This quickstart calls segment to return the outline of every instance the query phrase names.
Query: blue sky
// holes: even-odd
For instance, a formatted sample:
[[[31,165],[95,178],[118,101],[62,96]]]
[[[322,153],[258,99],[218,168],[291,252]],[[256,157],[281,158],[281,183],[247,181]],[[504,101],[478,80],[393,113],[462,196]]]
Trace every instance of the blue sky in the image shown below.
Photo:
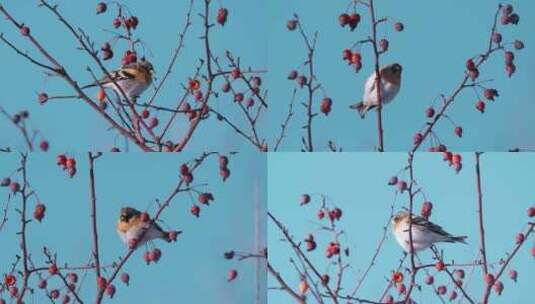
[[[177,242],[170,244],[159,241],[154,244],[163,251],[161,260],[157,264],[145,265],[140,251],[135,253],[124,268],[131,276],[130,288],[117,281],[117,295],[111,303],[168,303],[178,300],[189,303],[255,303],[257,281],[256,276],[256,263],[252,260],[240,262],[223,260],[223,252],[233,249],[251,252],[255,250],[255,203],[259,204],[261,213],[265,213],[265,158],[257,154],[243,154],[232,156],[229,167],[233,175],[224,184],[219,177],[217,159],[210,159],[195,177],[196,184],[209,183],[209,187],[199,188],[213,192],[215,199],[211,207],[201,209],[201,217],[197,219],[189,213],[191,202],[188,195],[178,196],[162,215],[166,225],[185,231]],[[28,228],[28,240],[33,259],[41,262],[43,244],[57,253],[61,263],[68,262],[74,265],[88,262],[91,246],[90,231],[87,154],[76,154],[78,173],[72,180],[55,164],[55,154],[32,154],[28,162],[28,178],[43,203],[47,206],[45,219],[39,224],[31,223]],[[98,159],[95,165],[98,217],[101,257],[102,263],[108,264],[127,251],[115,231],[115,225],[120,207],[127,204],[143,210],[156,199],[165,200],[178,181],[178,168],[181,163],[198,155],[186,153],[182,155],[133,153],[129,154],[107,154]],[[19,249],[16,233],[19,229],[17,214],[11,204],[7,225],[0,234],[0,262],[0,273],[5,274]],[[0,156],[1,176],[9,175],[19,164],[18,155],[5,153]],[[94,273],[90,272],[82,294],[84,298],[90,301],[94,286]],[[227,273],[232,267],[239,270],[239,277],[231,284],[226,281]],[[259,243],[265,242],[265,221],[260,219]],[[8,192],[5,188],[0,188],[2,209]],[[37,291],[34,300],[40,303],[46,299],[41,292]],[[260,287],[265,285],[265,273],[261,273]],[[265,303],[264,296],[259,303]],[[33,201],[30,208],[33,212]],[[261,293],[265,295],[263,287]]]
[[[301,240],[313,231],[319,247],[307,256],[324,272],[327,266],[324,255],[328,235],[319,233],[316,213],[319,208],[319,194],[324,194],[344,211],[339,226],[346,232],[342,239],[351,251],[350,261],[353,266],[347,273],[344,289],[349,292],[356,286],[356,280],[370,261],[389,215],[391,205],[395,197],[394,189],[386,184],[388,179],[406,165],[407,155],[403,153],[374,154],[370,153],[316,154],[279,153],[268,156],[268,210],[285,224],[296,239]],[[534,196],[532,182],[534,178],[535,154],[517,154],[491,153],[481,156],[482,185],[484,196],[484,213],[486,225],[487,253],[489,260],[496,261],[514,246],[514,237],[527,223],[526,209],[533,205]],[[474,164],[474,154],[463,154],[463,169],[458,175],[443,161],[441,154],[416,154],[414,162],[414,174],[427,197],[434,205],[432,220],[453,234],[467,235],[469,245],[440,245],[448,261],[465,262],[473,261],[476,255],[479,238],[476,216],[476,198]],[[520,273],[516,285],[505,276],[503,280],[505,287],[502,296],[493,300],[500,303],[528,303],[532,298],[532,283],[535,279],[535,265],[529,250],[534,240],[530,238],[510,265]],[[385,279],[397,265],[402,251],[389,233],[375,265],[359,293],[360,297],[377,300],[386,285]],[[288,261],[292,252],[286,243],[280,241],[282,234],[270,221],[268,225],[268,245],[270,249],[270,262],[293,287],[297,287],[299,278]],[[419,303],[434,303],[439,300],[425,287],[422,292],[414,291],[414,299]],[[473,295],[477,298],[481,296],[481,273],[478,267],[469,285]],[[284,293],[277,290],[269,290],[268,299],[270,303],[287,303],[291,299]],[[300,197],[304,193],[311,193],[313,202],[303,207],[299,207]],[[395,206],[396,211],[407,203],[407,195],[398,196]],[[434,282],[441,284],[449,282],[449,278],[437,274]],[[425,261],[431,262],[429,253],[423,252],[420,257]],[[268,280],[269,287],[279,286],[271,276]],[[423,198],[416,199],[416,208],[420,208]]]
[[[37,92],[46,91],[50,95],[71,95],[73,90],[60,78],[46,77],[42,71],[23,59],[2,43],[0,54],[5,69],[12,72],[4,81],[0,95],[0,103],[11,113],[27,108],[32,116],[31,125],[40,130],[43,136],[51,141],[51,149],[85,151],[89,149],[108,151],[115,143],[123,148],[124,142],[104,121],[85,104],[73,102],[50,103],[41,107],[36,101]],[[246,67],[251,66],[257,69],[266,69],[266,42],[264,37],[267,15],[250,13],[256,11],[263,11],[263,1],[225,1],[221,2],[229,11],[227,25],[214,27],[212,31],[212,52],[222,57],[227,49],[241,58],[241,64]],[[144,41],[147,47],[146,57],[153,63],[158,77],[162,78],[177,42],[178,32],[184,24],[189,1],[168,1],[162,5],[127,0],[123,2],[139,17],[140,23],[135,33]],[[35,1],[12,1],[4,3],[7,10],[30,27],[32,32],[52,54],[56,55],[80,84],[91,82],[91,77],[85,69],[88,65],[97,70],[87,54],[78,51],[76,42],[60,23],[45,8],[38,8]],[[174,71],[163,88],[156,103],[163,106],[172,106],[183,92],[181,85],[194,73],[200,55],[204,53],[204,47],[199,39],[202,29],[198,14],[203,8],[202,1],[196,1],[192,20],[194,24],[188,33],[185,46],[178,60]],[[61,12],[76,26],[83,28],[99,46],[114,36],[102,30],[110,28],[116,10],[110,6],[107,14],[95,15],[95,6],[98,1],[82,1],[75,4],[66,0],[50,1],[59,4]],[[251,146],[228,127],[212,118],[201,124],[189,147],[193,151],[212,148],[231,150],[244,149],[251,150]],[[210,103],[214,108],[225,113],[239,125],[245,122],[230,98],[226,96]],[[22,139],[2,116],[0,127],[9,131],[0,133],[0,144],[17,148],[24,148]],[[6,37],[31,54],[35,54],[33,49],[7,21],[1,20],[0,29]],[[114,49],[115,57],[106,63],[107,69],[114,69],[120,66],[121,55],[125,50],[123,44],[121,49]],[[186,128],[186,123],[182,122],[169,132],[176,141]],[[214,1],[212,14],[214,19],[220,3]],[[259,119],[259,130],[265,130],[266,119]],[[254,26],[243,26],[243,24],[254,24]],[[154,90],[149,88],[146,95]]]
[[[401,33],[394,32],[391,24],[381,26],[378,34],[379,38],[387,37],[390,41],[390,50],[382,57],[383,63],[398,62],[403,66],[402,88],[394,103],[386,107],[384,114],[385,150],[390,151],[406,151],[412,147],[412,137],[426,122],[424,111],[440,93],[449,94],[462,79],[465,61],[470,57],[484,51],[488,43],[494,13],[500,0],[477,0],[469,1],[453,0],[449,1],[420,1],[416,4],[403,4],[398,1],[376,1],[377,15],[389,17],[393,21],[403,21],[406,29]],[[332,139],[346,151],[373,151],[377,143],[376,119],[374,114],[363,121],[348,109],[349,105],[361,99],[363,92],[363,83],[374,68],[370,47],[362,47],[363,69],[356,75],[341,58],[343,49],[352,45],[355,41],[367,38],[369,31],[368,15],[360,9],[363,18],[357,30],[353,32],[339,26],[338,15],[344,11],[350,1],[290,1],[276,0],[269,2],[268,13],[270,17],[269,52],[270,84],[274,88],[271,95],[270,128],[274,135],[280,131],[279,126],[286,114],[294,83],[286,79],[287,73],[305,61],[306,51],[299,33],[286,30],[286,21],[291,18],[294,12],[299,15],[308,33],[319,31],[319,37],[315,59],[316,75],[333,101],[333,110],[327,118],[321,115],[314,120],[315,138],[317,150],[327,150],[327,142]],[[516,27],[508,27],[501,31],[506,42],[519,38],[525,42],[526,49],[516,54],[517,73],[509,80],[504,73],[503,54],[499,54],[482,69],[480,79],[493,79],[492,85],[498,89],[500,94],[498,101],[487,107],[487,111],[483,116],[473,108],[477,97],[468,89],[448,111],[453,120],[464,127],[464,137],[458,140],[454,135],[452,125],[446,121],[439,123],[436,133],[451,149],[459,151],[506,151],[511,147],[534,148],[535,132],[532,126],[532,114],[535,110],[533,99],[535,92],[532,83],[535,78],[535,57],[530,49],[534,43],[532,33],[535,26],[535,1],[510,1],[520,15],[520,24]],[[305,122],[303,106],[297,104],[295,109],[298,113],[290,124],[288,138],[280,151],[299,151]],[[319,103],[322,97],[320,92],[314,108],[319,112]],[[306,95],[303,91],[297,101],[304,101]]]

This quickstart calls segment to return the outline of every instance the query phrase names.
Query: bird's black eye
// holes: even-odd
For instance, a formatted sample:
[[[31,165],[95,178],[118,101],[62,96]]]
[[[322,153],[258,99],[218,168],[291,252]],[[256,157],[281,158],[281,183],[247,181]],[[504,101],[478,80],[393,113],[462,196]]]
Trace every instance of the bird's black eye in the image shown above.
[[[127,221],[127,219],[126,214],[125,216],[124,214],[120,216],[120,220],[123,221]]]

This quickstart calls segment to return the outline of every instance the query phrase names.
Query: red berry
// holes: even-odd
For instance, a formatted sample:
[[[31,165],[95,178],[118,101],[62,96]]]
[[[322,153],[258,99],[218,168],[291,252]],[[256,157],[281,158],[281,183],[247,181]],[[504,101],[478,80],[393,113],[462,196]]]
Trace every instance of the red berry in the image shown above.
[[[120,277],[121,281],[127,285],[129,285],[129,282],[130,278],[128,273],[124,272],[123,272]]]
[[[69,168],[75,168],[76,166],[76,162],[74,158],[67,158],[66,163],[66,167]]]
[[[225,8],[220,8],[218,11],[217,17],[217,21],[220,25],[224,26],[227,20],[228,14],[228,10]]]
[[[461,126],[457,126],[456,128],[455,126],[454,132],[456,135],[457,136],[460,138],[462,137],[463,131],[462,127]]]
[[[159,121],[157,117],[153,117],[149,120],[148,127],[152,129],[153,128],[157,127],[159,123]]]
[[[306,83],[307,82],[307,78],[303,75],[302,75],[298,77],[297,80],[298,85],[302,88]]]
[[[389,179],[388,184],[388,185],[392,186],[397,184],[398,183],[398,179],[397,176],[393,176]]]
[[[41,221],[43,218],[44,217],[46,208],[44,204],[40,203],[37,203],[34,210],[34,217],[37,221],[41,222]]]
[[[230,170],[227,168],[221,168],[220,171],[220,176],[222,177],[223,181],[227,181],[226,180],[230,175]]]
[[[236,79],[240,77],[241,76],[241,72],[239,68],[236,68],[232,70],[231,73],[232,78]]]
[[[506,51],[504,54],[505,60],[506,65],[509,65],[513,63],[514,59],[514,53],[510,51]]]
[[[352,53],[351,58],[351,62],[352,64],[356,64],[361,63],[362,57],[360,53],[356,52],[354,53]]]
[[[524,242],[525,238],[525,237],[523,233],[518,233],[515,238],[515,240],[516,244],[520,244]]]
[[[396,22],[394,25],[394,29],[399,32],[401,32],[404,30],[404,26],[403,23],[400,22]]]
[[[115,286],[111,284],[109,284],[106,289],[105,291],[107,295],[111,298],[113,298],[114,294],[115,294],[116,290]]]
[[[494,97],[499,96],[498,91],[494,89],[485,89],[483,93],[484,93],[484,97],[488,100],[493,101],[494,99]]]
[[[71,272],[67,274],[67,278],[69,282],[74,284],[78,282],[78,275],[75,273]]]
[[[326,213],[322,210],[319,210],[317,214],[318,219],[321,220],[324,218],[325,214]]]
[[[528,217],[535,217],[535,206],[531,206],[533,207],[528,208],[527,213]]]
[[[508,273],[510,279],[514,281],[515,283],[517,280],[517,278],[518,274],[516,270],[510,270]]]
[[[476,109],[482,113],[484,113],[485,107],[485,105],[483,101],[479,100],[476,103]]]
[[[234,280],[235,280],[238,275],[238,274],[237,270],[233,269],[229,271],[227,277],[227,281],[230,282]]]
[[[436,267],[437,271],[441,271],[445,269],[445,263],[444,265],[443,261],[439,261],[435,264],[435,269]]]
[[[96,9],[96,13],[99,14],[106,12],[107,8],[107,7],[106,3],[100,2],[99,4],[98,2]]]
[[[136,29],[139,23],[139,21],[137,17],[136,16],[132,16],[129,18],[129,22],[132,28],[135,29]]]
[[[311,198],[309,194],[304,194],[301,196],[301,200],[300,205],[305,205],[309,203],[311,199]]]
[[[430,118],[434,117],[435,113],[435,111],[433,107],[430,107],[426,109],[426,115],[429,119]]]
[[[517,25],[519,22],[520,17],[519,16],[519,15],[514,13],[512,14],[508,17],[509,21],[509,23],[514,24],[512,25]]]
[[[354,13],[350,15],[350,18],[349,25],[352,32],[358,25],[361,19],[361,17],[358,13]]]
[[[131,238],[133,239],[130,239],[128,243],[129,249],[133,249],[137,247],[138,241],[136,238]]]
[[[455,164],[460,164],[462,160],[462,158],[460,154],[453,154],[452,157],[452,163]]]
[[[442,295],[446,294],[447,290],[446,286],[442,285],[440,286],[438,286],[437,289],[437,294]]]
[[[344,27],[350,23],[350,16],[348,14],[344,13],[339,16],[339,22],[342,27]]]
[[[430,285],[432,285],[434,282],[434,277],[430,275],[426,275],[425,279],[424,280],[425,284]]]
[[[48,151],[49,147],[49,145],[48,141],[44,140],[42,140],[39,145],[40,149],[44,152]]]
[[[196,217],[198,218],[199,217],[200,209],[197,205],[193,205],[190,210],[191,214],[192,214]]]
[[[326,97],[322,99],[320,106],[320,110],[323,114],[327,115],[330,113],[332,104],[332,99],[327,97]]]
[[[199,203],[207,205],[209,205],[209,202],[212,201],[213,201],[213,195],[210,193],[200,193],[198,197],[198,199]]]
[[[476,66],[473,60],[474,59],[468,59],[466,62],[466,66],[467,70],[471,71],[476,70]]]
[[[469,76],[472,81],[475,81],[479,76],[479,71],[476,69],[472,70],[469,71]]]
[[[115,18],[113,21],[113,25],[115,28],[119,28],[120,27],[122,22],[120,18]]]
[[[513,10],[513,6],[509,4],[508,4],[504,6],[503,6],[502,10],[502,14],[506,16],[510,16],[508,15],[512,14]]]
[[[408,187],[406,182],[404,181],[398,181],[397,186],[399,191],[402,193],[406,190],[407,190]]]
[[[493,288],[498,295],[502,295],[501,294],[503,291],[504,286],[502,282],[501,281],[497,281],[493,284]]]
[[[290,80],[295,80],[298,76],[298,72],[295,70],[291,70],[293,71],[290,71],[287,77]]]
[[[432,211],[433,205],[431,202],[427,201],[426,201],[422,204],[421,211],[421,215],[426,218],[429,218],[430,216]]]
[[[404,282],[403,281],[404,277],[402,273],[400,272],[395,272],[392,274],[392,278],[391,278],[393,282],[398,283]]]
[[[219,166],[220,168],[224,168],[228,166],[229,161],[228,157],[224,155],[220,155],[219,158]]]
[[[162,253],[160,249],[156,248],[155,248],[151,251],[152,261],[157,262],[158,262],[161,257]]]
[[[239,103],[243,101],[244,97],[243,93],[236,93],[234,96],[234,100],[235,102],[239,102]]]
[[[41,279],[38,283],[38,288],[43,289],[45,289],[47,286],[47,281],[45,279]]]
[[[321,278],[321,281],[323,285],[328,285],[328,284],[330,280],[330,278],[328,274],[323,274]]]
[[[59,290],[55,289],[54,289],[50,291],[50,298],[54,299],[58,299],[60,295],[60,294]]]
[[[41,105],[47,102],[48,100],[48,95],[44,92],[40,92],[38,96],[38,101],[40,105],[41,103]]]
[[[61,154],[59,155],[58,155],[56,159],[57,165],[66,166],[67,161],[67,157],[65,155]]]
[[[453,289],[450,293],[449,298],[450,301],[454,301],[457,297],[458,295],[456,291],[454,290]]]
[[[493,274],[488,273],[484,275],[484,282],[488,285],[492,285],[494,283],[495,279]]]
[[[56,275],[58,273],[58,269],[56,265],[54,264],[53,264],[48,267],[48,271],[50,275]]]
[[[416,145],[420,144],[423,140],[423,135],[420,133],[416,133],[413,137],[413,141],[414,145]]]
[[[386,52],[388,50],[389,46],[389,41],[386,39],[381,39],[379,42],[379,46],[381,50],[381,51]]]
[[[465,278],[465,273],[463,269],[456,269],[454,273],[455,277],[459,280],[461,280]]]
[[[11,182],[10,186],[9,184],[10,190],[14,193],[15,193],[19,191],[20,191],[20,184],[16,182]]]
[[[180,234],[180,232],[178,231],[170,231],[167,233],[168,241],[171,242],[176,242],[178,234]]]
[[[20,29],[20,31],[21,35],[26,36],[28,36],[30,33],[30,29],[26,26],[22,26]]]
[[[524,44],[523,42],[519,40],[515,40],[514,44],[514,48],[518,50],[522,50],[524,48]]]
[[[147,119],[150,115],[150,113],[148,109],[143,109],[142,113],[141,114],[141,115],[143,119]]]
[[[4,282],[7,286],[11,286],[15,285],[16,281],[16,277],[13,275],[9,274],[4,277]]]
[[[294,19],[287,21],[287,29],[291,31],[295,30],[297,26],[298,21]]]
[[[507,64],[505,70],[506,68],[506,73],[509,78],[514,74],[516,70],[516,66],[512,63],[511,64]]]
[[[492,41],[497,44],[500,44],[502,40],[502,35],[500,33],[494,32],[496,33],[493,33],[492,37]]]

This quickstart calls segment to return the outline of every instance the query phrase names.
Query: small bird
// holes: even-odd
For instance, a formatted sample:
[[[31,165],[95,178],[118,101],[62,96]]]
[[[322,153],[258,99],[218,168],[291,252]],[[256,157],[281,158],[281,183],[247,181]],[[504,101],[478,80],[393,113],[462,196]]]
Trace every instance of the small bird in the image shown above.
[[[431,222],[422,217],[413,215],[412,218],[412,239],[413,247],[415,252],[424,250],[430,247],[435,243],[442,242],[456,243],[457,242],[466,244],[465,240],[468,236],[453,236],[444,230],[442,227]],[[394,216],[392,220],[392,231],[396,239],[396,240],[405,252],[410,252],[409,221],[409,213],[405,211],[401,211]]]
[[[389,65],[385,66],[380,69],[381,83],[381,95],[382,105],[387,104],[394,99],[400,90],[402,67],[399,63],[394,63]],[[366,113],[377,106],[378,102],[376,86],[376,74],[374,71],[368,78],[365,84],[363,99],[359,102],[350,106],[351,109],[356,109],[358,112],[361,118],[365,118]]]
[[[131,239],[136,239],[136,245],[140,246],[151,240],[158,239],[162,239],[170,242],[169,233],[165,231],[156,223],[149,220],[144,222],[142,218],[142,213],[135,208],[125,207],[120,210],[120,217],[116,229],[123,242],[130,246]]]
[[[154,69],[152,64],[144,58],[142,58],[137,62],[131,63],[122,67],[121,69],[110,72],[111,78],[106,76],[96,83],[90,84],[82,87],[82,89],[99,86],[99,85],[105,88],[110,88],[114,90],[119,97],[123,97],[121,91],[118,87],[120,87],[129,100],[136,98],[144,92],[150,85],[153,79]],[[115,86],[114,79],[118,86]]]

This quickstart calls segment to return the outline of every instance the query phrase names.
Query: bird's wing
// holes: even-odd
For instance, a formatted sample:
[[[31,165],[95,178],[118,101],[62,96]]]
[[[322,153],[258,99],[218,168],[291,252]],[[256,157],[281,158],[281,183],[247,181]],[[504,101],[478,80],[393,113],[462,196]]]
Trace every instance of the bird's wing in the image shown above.
[[[111,73],[112,79],[107,76],[106,76],[102,79],[99,81],[101,85],[112,83],[114,79],[117,82],[124,80],[134,79],[137,72],[135,69],[129,68],[123,68],[123,69],[115,71]]]
[[[417,229],[424,230],[438,234],[442,236],[452,236],[447,232],[440,226],[431,222],[424,218],[419,216],[414,216],[412,219],[412,225]]]

